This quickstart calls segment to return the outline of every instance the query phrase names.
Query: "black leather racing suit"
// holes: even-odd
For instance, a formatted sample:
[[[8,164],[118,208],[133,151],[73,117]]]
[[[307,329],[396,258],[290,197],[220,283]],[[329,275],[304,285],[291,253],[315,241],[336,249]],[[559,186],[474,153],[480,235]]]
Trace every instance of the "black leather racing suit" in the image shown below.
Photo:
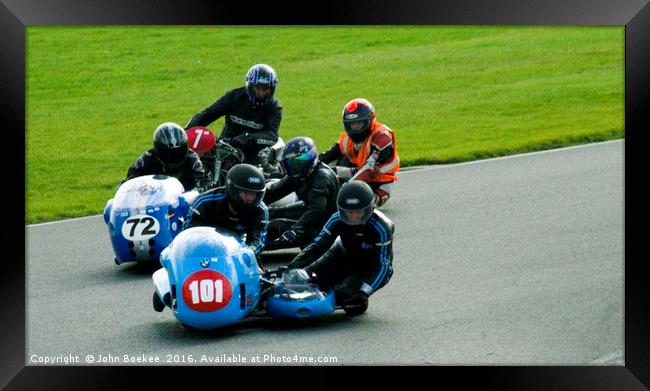
[[[163,164],[159,158],[156,150],[152,148],[143,154],[129,167],[126,178],[121,182],[123,183],[128,180],[137,177],[147,175],[166,175],[175,177],[180,181],[186,191],[194,189],[202,190],[204,178],[204,169],[199,157],[193,151],[189,150],[186,155],[185,160],[177,169],[172,169],[168,166]]]
[[[266,235],[268,223],[268,210],[263,202],[256,206],[241,208],[237,208],[238,213],[233,213],[229,206],[228,196],[225,193],[225,187],[221,187],[212,189],[201,194],[193,203],[186,221],[183,226],[183,229],[196,226],[209,226],[224,229],[240,236],[246,236],[245,241],[251,250],[256,254],[260,252],[264,246],[266,239]]]
[[[339,212],[334,213],[330,218],[314,241],[297,255],[287,267],[292,268],[304,268],[310,274],[315,273],[317,282],[323,290],[336,289],[337,303],[343,302],[357,292],[362,291],[368,296],[384,286],[390,279],[393,273],[392,262],[393,257],[392,244],[394,229],[394,223],[377,209],[366,223],[361,225],[348,225],[342,221]]]
[[[194,115],[185,126],[186,130],[194,126],[207,126],[219,118],[225,115],[225,121],[223,129],[219,137],[244,151],[246,163],[258,164],[257,155],[261,149],[274,145],[277,141],[279,128],[282,117],[282,105],[274,98],[264,105],[254,106],[250,101],[246,93],[245,86],[229,91],[210,106]]]
[[[264,202],[269,205],[294,191],[301,202],[289,205],[275,207],[269,206],[270,222],[267,249],[295,247],[302,247],[310,243],[314,239],[330,216],[337,209],[336,202],[339,187],[335,173],[331,168],[319,161],[313,171],[305,178],[298,179],[286,176],[279,181],[269,184],[264,197]],[[271,244],[271,241],[277,238],[286,230],[293,230],[296,234],[295,239],[291,242],[282,243],[278,245]]]

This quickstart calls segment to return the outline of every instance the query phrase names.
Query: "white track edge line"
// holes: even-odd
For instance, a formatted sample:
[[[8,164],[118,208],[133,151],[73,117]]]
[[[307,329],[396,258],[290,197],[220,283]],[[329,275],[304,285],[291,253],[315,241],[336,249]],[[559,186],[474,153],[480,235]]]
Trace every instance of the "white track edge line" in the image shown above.
[[[398,172],[401,175],[413,172],[417,172],[430,169],[438,169],[463,165],[475,164],[490,161],[508,159],[533,155],[560,151],[595,146],[609,143],[622,142],[626,139],[622,138],[622,139],[611,140],[600,142],[584,144],[561,148],[556,148],[547,150],[530,152],[505,156],[477,160],[473,161],[456,163],[424,166],[420,166],[419,168],[414,167],[410,170]],[[34,227],[62,223],[72,222],[80,220],[94,218],[102,214],[97,215],[87,216],[76,218],[66,219],[41,223],[31,224],[26,225],[26,227]]]

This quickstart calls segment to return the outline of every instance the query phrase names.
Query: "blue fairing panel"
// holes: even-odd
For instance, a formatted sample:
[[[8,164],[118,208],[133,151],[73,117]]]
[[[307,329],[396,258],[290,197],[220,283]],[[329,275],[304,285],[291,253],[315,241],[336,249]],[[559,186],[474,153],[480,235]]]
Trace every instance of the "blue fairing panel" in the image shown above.
[[[122,184],[117,191],[114,198],[107,203],[104,213],[104,218],[107,224],[111,241],[116,257],[116,263],[135,261],[158,260],[160,253],[180,231],[183,220],[189,210],[188,205],[183,196],[191,192],[184,193],[183,185],[175,178],[159,175],[149,175],[135,178]]]
[[[313,284],[307,284],[303,285],[277,285],[267,301],[266,308],[266,312],[271,316],[281,318],[301,318],[319,316],[329,314],[335,310],[335,295],[333,291],[329,293],[325,293],[319,290],[317,286]]]
[[[220,233],[210,227],[193,227],[181,232],[173,241],[161,258],[162,265],[168,272],[172,295],[172,309],[177,319],[184,324],[199,329],[210,329],[238,322],[250,313],[257,303],[260,293],[259,272],[254,254],[239,240],[232,236]]]

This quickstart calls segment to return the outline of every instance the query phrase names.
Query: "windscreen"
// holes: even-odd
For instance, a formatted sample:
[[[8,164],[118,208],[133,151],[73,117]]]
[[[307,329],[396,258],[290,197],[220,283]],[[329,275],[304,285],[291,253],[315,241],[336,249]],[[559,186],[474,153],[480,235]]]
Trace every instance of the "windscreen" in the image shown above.
[[[182,185],[176,178],[159,175],[149,175],[135,178],[134,178],[121,185],[116,194],[113,203],[114,210],[133,209],[143,209],[151,207],[174,204],[178,202],[178,196],[183,193],[184,189]]]

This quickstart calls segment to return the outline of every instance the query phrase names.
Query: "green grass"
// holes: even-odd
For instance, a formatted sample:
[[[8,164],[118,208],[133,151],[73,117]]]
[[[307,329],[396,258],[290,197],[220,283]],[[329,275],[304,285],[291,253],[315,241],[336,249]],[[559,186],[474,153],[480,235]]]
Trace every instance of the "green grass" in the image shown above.
[[[285,107],[280,133],[285,140],[298,135],[310,135],[322,151],[335,142],[342,129],[339,115],[344,104],[353,97],[365,97],[374,103],[379,118],[396,132],[402,165],[454,162],[624,137],[624,29],[620,27],[456,27],[452,26],[314,27],[218,27],[214,26],[82,27],[27,27],[26,222],[30,223],[100,213],[133,160],[151,146],[153,130],[162,122],[171,121],[184,125],[191,116],[230,89],[242,85],[246,70],[254,63],[268,63],[276,69],[280,81],[276,95]],[[222,118],[209,126],[218,133],[224,123]]]

